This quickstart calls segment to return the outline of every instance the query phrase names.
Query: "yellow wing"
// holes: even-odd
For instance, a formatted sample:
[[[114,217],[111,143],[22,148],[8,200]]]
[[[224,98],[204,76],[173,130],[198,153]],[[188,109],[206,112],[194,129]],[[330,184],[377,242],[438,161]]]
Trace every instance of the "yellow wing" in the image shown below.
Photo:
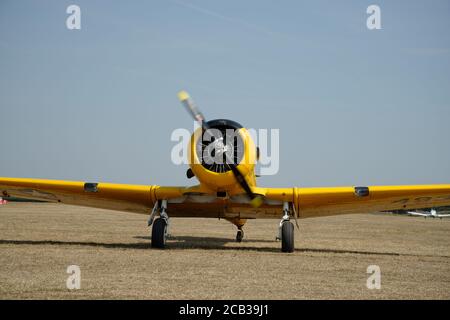
[[[158,186],[131,185],[123,184],[78,182],[54,180],[10,178],[0,178],[0,194],[4,197],[10,196],[20,198],[32,199],[69,204],[125,211],[141,213],[149,213],[155,202],[155,190]]]
[[[201,190],[197,187],[169,186],[163,187],[155,185],[138,185],[103,183],[94,183],[75,181],[17,178],[0,178],[0,196],[41,200],[66,204],[100,208],[114,210],[149,214],[158,200],[168,200],[171,217],[226,217],[224,201],[217,198],[215,194],[208,194],[198,195]],[[232,211],[230,216],[235,217],[236,213]],[[250,207],[247,203],[244,207]]]
[[[302,188],[282,189],[268,188],[265,192],[266,199],[270,199],[286,201],[290,198],[292,198],[300,218],[356,213],[364,213],[393,210],[421,208],[430,208],[450,205],[450,184],[443,185],[390,186],[348,187],[314,188]]]

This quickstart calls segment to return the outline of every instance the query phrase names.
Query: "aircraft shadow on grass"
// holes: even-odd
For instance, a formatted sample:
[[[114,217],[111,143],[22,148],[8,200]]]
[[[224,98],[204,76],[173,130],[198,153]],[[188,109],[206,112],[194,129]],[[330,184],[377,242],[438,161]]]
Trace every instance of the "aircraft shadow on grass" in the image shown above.
[[[245,242],[237,244],[234,246],[224,246],[228,243],[235,241],[229,238],[216,238],[188,236],[178,236],[176,237],[171,237],[168,243],[168,249],[192,249],[215,250],[222,250],[270,252],[277,252],[280,250],[275,247],[265,247],[245,246]],[[77,246],[100,247],[116,249],[143,249],[148,250],[152,248],[149,242],[126,243],[106,243],[100,242],[78,241],[37,240],[14,240],[0,239],[0,244],[27,245],[49,245],[72,246]],[[401,256],[410,255],[391,252],[379,252],[352,250],[313,248],[298,248],[294,252],[315,253],[352,254],[373,255]],[[275,241],[265,240],[248,240],[248,242],[259,243],[272,243]],[[148,240],[152,237],[144,236],[136,236],[133,238]]]

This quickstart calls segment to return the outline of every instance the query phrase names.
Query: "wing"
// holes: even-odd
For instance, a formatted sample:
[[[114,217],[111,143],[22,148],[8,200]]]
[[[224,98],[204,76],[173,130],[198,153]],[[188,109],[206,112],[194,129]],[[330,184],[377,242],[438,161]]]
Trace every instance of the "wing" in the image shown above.
[[[355,213],[364,213],[395,210],[406,210],[435,207],[446,206],[450,205],[450,184],[444,185],[391,186],[347,187],[318,188],[266,189],[265,194],[266,199],[270,199],[286,201],[290,198],[292,198],[300,218]]]
[[[132,212],[141,213],[148,213],[156,202],[155,198],[156,186],[133,185],[123,184],[97,183],[35,179],[5,178],[0,178],[0,195],[20,198],[41,200],[69,204]]]
[[[438,214],[437,217],[440,218],[449,218],[450,216],[450,214]]]
[[[43,179],[0,178],[0,196],[41,200],[59,203],[139,213],[149,214],[158,200],[168,200],[168,210],[171,217],[196,217],[233,218],[245,213],[252,217],[256,217],[248,199],[244,196],[238,197],[235,201],[219,199],[215,194],[205,194],[198,185],[193,187],[173,186],[163,187],[155,185],[138,185],[103,183],[95,183],[75,181],[47,180]],[[265,206],[264,213],[274,211],[278,215],[280,209],[276,206]]]

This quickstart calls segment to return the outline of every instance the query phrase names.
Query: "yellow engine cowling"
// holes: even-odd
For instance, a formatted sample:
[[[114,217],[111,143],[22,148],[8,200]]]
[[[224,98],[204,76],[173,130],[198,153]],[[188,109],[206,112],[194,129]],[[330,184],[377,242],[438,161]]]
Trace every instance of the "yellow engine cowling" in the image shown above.
[[[197,146],[199,141],[202,137],[203,132],[202,128],[198,128],[191,137],[188,156],[190,167],[195,175],[202,185],[215,192],[224,191],[231,195],[244,192],[243,191],[231,170],[225,172],[215,172],[207,169],[202,163],[197,154]],[[256,146],[247,129],[241,127],[235,128],[242,139],[243,147],[243,155],[237,167],[238,169],[246,179],[247,183],[251,186],[256,186],[255,169],[257,158]],[[229,121],[227,120],[214,120],[217,121]]]

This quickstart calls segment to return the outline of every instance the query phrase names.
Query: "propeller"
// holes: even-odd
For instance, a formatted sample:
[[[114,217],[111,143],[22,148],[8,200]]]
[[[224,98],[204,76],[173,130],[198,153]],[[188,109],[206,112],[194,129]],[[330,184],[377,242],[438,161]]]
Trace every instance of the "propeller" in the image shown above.
[[[232,162],[230,163],[226,162],[226,165],[233,173],[237,181],[249,198],[250,202],[253,207],[258,207],[263,203],[263,199],[260,195],[253,193],[252,189],[246,180],[245,177],[238,168],[236,163]],[[209,127],[205,118],[201,112],[197,107],[189,95],[186,91],[181,91],[177,94],[180,101],[191,115],[195,121],[197,121],[204,131],[208,130]]]

